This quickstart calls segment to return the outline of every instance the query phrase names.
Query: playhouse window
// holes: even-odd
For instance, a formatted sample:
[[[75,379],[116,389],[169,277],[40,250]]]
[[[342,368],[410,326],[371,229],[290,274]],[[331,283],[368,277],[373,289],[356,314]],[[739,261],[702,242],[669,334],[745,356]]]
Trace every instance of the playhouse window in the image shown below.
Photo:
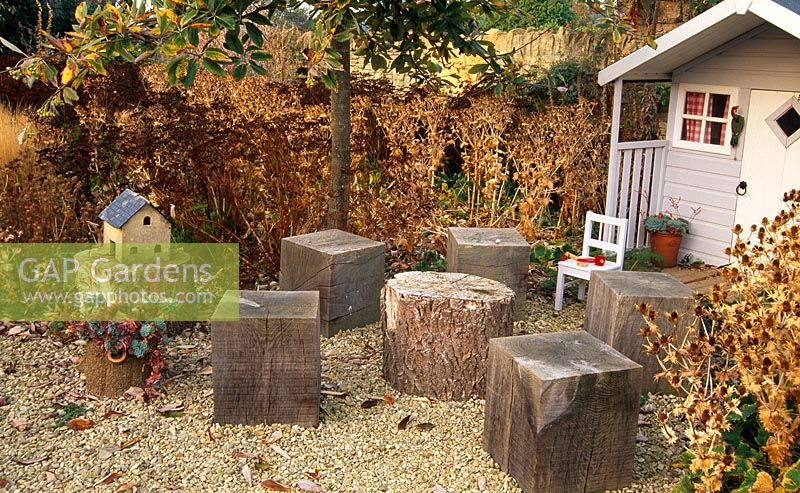
[[[736,92],[733,88],[681,85],[679,93],[676,135],[674,146],[697,150],[726,154],[730,152],[730,131],[731,109],[734,105]]]
[[[151,217],[149,216],[145,216],[143,219],[143,225],[147,226],[151,224]]]
[[[784,147],[788,147],[800,138],[800,103],[795,97],[791,97],[766,119],[768,125],[778,138]]]

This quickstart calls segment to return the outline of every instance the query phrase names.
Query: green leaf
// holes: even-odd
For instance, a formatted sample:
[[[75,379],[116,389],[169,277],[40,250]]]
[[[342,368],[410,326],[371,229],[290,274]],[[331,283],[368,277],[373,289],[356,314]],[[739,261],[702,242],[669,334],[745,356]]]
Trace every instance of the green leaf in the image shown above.
[[[177,85],[177,70],[180,64],[186,57],[182,55],[172,59],[167,65],[166,69],[167,71],[168,81],[171,86]]]
[[[198,14],[200,10],[190,10],[184,14],[180,21],[180,26],[185,26],[189,24]]]
[[[225,28],[231,30],[236,28],[236,23],[234,17],[230,15],[221,15],[215,18],[216,22]]]
[[[244,16],[244,18],[253,22],[259,25],[271,25],[272,23],[269,18],[257,12],[254,12]]]
[[[202,61],[203,67],[211,73],[218,76],[222,76],[227,75],[225,71],[218,63],[213,60],[204,57]]]
[[[193,46],[199,46],[199,32],[197,28],[190,28],[185,31],[186,35],[186,39],[187,43]]]
[[[376,71],[383,70],[387,69],[388,65],[387,60],[381,55],[376,55],[371,58],[371,65],[372,69]]]
[[[753,485],[755,484],[758,474],[758,470],[754,469],[748,469],[744,474],[744,478],[740,486],[736,489],[731,492],[733,493],[748,493]]]
[[[76,91],[71,87],[65,86],[63,90],[63,97],[64,101],[68,104],[72,104],[73,102],[78,101],[79,97]]]
[[[0,37],[0,43],[12,51],[24,56],[25,56],[25,53],[19,48],[12,43],[8,41],[2,37]]]
[[[268,75],[268,71],[263,67],[253,61],[249,63],[250,67],[257,75],[264,76]]]
[[[494,96],[497,97],[501,96],[504,88],[502,82],[499,82],[495,85],[494,90]]]
[[[783,478],[782,485],[787,492],[795,492],[800,491],[800,460],[799,462],[794,463],[791,468],[786,471]]]
[[[254,24],[247,22],[249,23],[245,23],[245,28],[248,36],[252,43],[260,48],[263,44],[264,40],[263,35],[258,27]]]
[[[688,475],[684,475],[679,483],[677,483],[670,493],[694,493],[694,488],[691,477]]]
[[[235,79],[240,80],[242,79],[246,76],[247,72],[247,65],[243,64],[239,64],[234,68],[232,72],[232,75]]]
[[[229,62],[230,58],[223,50],[216,48],[211,47],[206,49],[204,53],[204,57],[213,61],[220,62]]]
[[[188,88],[193,84],[197,74],[198,70],[198,62],[194,59],[189,59],[187,66],[187,71],[185,76],[183,80],[183,84],[184,88]]]
[[[251,53],[250,54],[250,58],[253,60],[260,61],[262,62],[271,60],[273,57],[273,55],[265,51],[255,51]]]
[[[238,31],[230,30],[225,33],[225,44],[230,50],[240,54],[244,54],[244,48],[242,43],[238,35]]]
[[[482,74],[486,72],[489,68],[489,64],[477,64],[473,66],[472,66],[469,71],[470,74]]]

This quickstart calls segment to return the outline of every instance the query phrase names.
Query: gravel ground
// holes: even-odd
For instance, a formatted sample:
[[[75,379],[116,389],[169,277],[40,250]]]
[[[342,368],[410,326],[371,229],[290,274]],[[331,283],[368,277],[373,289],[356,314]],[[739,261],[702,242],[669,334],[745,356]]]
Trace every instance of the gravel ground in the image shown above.
[[[381,336],[378,324],[340,334],[323,342],[323,384],[329,395],[323,399],[324,418],[319,428],[306,430],[287,426],[220,426],[212,423],[210,340],[205,332],[186,332],[169,345],[170,381],[151,405],[129,398],[99,400],[85,394],[82,376],[74,364],[83,350],[75,343],[64,345],[54,339],[35,336],[0,336],[0,462],[0,484],[8,491],[131,491],[150,492],[173,491],[231,492],[268,491],[261,483],[270,479],[291,486],[293,491],[426,493],[431,492],[519,492],[516,482],[498,469],[482,448],[483,401],[439,403],[397,393],[381,379]],[[670,408],[671,398],[656,396],[643,406],[637,446],[634,485],[625,492],[667,492],[679,476],[671,467],[680,451],[665,445],[652,410]],[[528,333],[579,329],[583,316],[583,304],[573,304],[556,316],[549,302],[541,302],[530,321],[517,323],[517,333]],[[56,423],[66,404],[81,405],[93,427],[76,432]],[[156,411],[168,404],[182,404],[185,410],[170,417]],[[398,423],[409,415],[414,416],[408,429],[398,430]],[[364,409],[361,404],[371,398],[381,399],[377,405]]]

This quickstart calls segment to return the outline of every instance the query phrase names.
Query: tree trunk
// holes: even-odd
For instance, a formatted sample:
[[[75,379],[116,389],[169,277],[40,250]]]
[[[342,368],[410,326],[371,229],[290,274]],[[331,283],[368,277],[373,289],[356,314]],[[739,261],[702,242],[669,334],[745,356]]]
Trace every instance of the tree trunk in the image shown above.
[[[350,107],[351,95],[350,72],[350,46],[349,41],[332,43],[333,48],[341,54],[342,71],[335,71],[336,86],[331,93],[331,151],[328,207],[326,221],[327,229],[334,229],[347,230],[348,198],[350,175],[350,146],[351,126]]]
[[[393,387],[405,393],[443,400],[466,400],[473,396],[483,398],[485,385],[485,364],[490,338],[512,336],[513,326],[514,292],[499,282],[467,274],[427,272],[408,272],[399,274],[385,284],[382,302],[382,327],[384,339],[383,366],[384,377]]]

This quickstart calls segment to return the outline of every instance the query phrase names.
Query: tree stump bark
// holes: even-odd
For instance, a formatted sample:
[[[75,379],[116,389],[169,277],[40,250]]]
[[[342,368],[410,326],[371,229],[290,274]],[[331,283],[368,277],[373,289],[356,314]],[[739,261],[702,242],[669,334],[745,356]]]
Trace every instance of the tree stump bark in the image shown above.
[[[485,389],[485,366],[490,338],[513,335],[514,291],[498,282],[468,274],[428,272],[409,272],[400,274],[386,284],[382,298],[382,325],[384,340],[383,376],[395,388],[405,393],[443,400],[465,400],[473,396],[483,397]]]
[[[115,398],[121,396],[131,387],[144,387],[145,382],[151,371],[146,358],[139,358],[129,355],[120,363],[114,363],[108,360],[106,353],[95,341],[89,341],[85,346],[85,351],[83,359],[80,364],[80,368],[86,377],[86,392],[94,396]]]

